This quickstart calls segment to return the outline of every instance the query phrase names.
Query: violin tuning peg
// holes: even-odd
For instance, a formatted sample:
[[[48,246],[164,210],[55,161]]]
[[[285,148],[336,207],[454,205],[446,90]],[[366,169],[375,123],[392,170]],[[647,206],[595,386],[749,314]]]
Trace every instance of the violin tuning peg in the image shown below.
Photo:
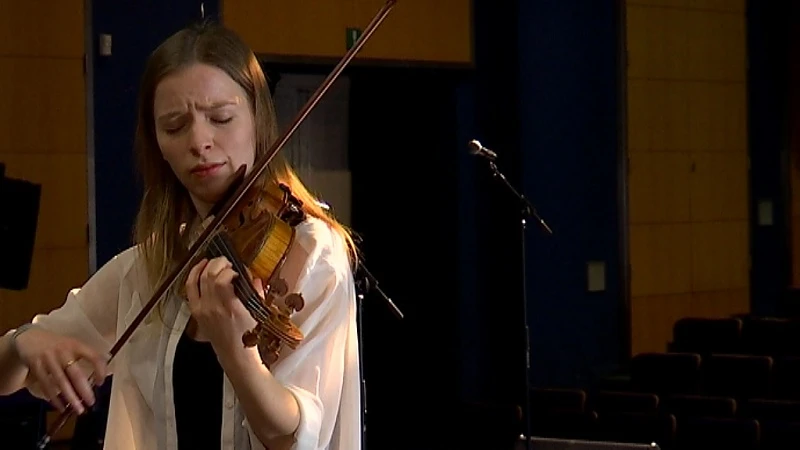
[[[288,285],[286,281],[281,278],[276,278],[274,282],[270,284],[269,288],[270,292],[277,296],[284,296],[288,291]]]
[[[255,329],[245,332],[242,337],[242,341],[245,347],[253,347],[257,345],[259,341],[258,326]]]
[[[285,302],[286,307],[290,310],[290,313],[299,311],[303,309],[305,303],[302,294],[298,293],[292,293],[286,297]]]

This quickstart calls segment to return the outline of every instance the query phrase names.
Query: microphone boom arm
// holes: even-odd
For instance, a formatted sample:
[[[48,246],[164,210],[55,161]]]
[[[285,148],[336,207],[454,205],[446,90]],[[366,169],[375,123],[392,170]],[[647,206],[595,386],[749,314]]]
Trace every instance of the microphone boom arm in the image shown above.
[[[485,147],[477,140],[473,139],[468,144],[471,153],[486,158],[489,162],[490,168],[494,176],[502,181],[505,185],[519,200],[522,206],[523,217],[531,217],[536,219],[544,229],[546,233],[552,235],[553,231],[539,215],[535,208],[531,203],[523,194],[516,190],[513,186],[499,170],[495,162],[497,159],[497,154],[493,151]]]
[[[536,209],[526,197],[515,189],[502,173],[498,169],[494,161],[490,161],[489,165],[495,177],[500,179],[514,195],[518,198],[522,205],[523,216],[531,217],[537,220],[543,228],[547,234],[553,235],[553,231],[539,215]]]
[[[360,260],[358,263],[358,269],[356,272],[356,287],[360,294],[360,295],[365,296],[368,291],[375,289],[389,306],[396,317],[403,320],[404,315],[387,294],[382,291],[377,280]],[[363,276],[358,276],[358,272],[362,272]]]

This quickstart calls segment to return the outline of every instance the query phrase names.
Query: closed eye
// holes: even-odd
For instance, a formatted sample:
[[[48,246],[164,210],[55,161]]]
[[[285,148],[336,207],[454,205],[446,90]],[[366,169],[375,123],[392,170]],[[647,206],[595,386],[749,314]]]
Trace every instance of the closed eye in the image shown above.
[[[211,118],[211,120],[213,123],[220,124],[226,124],[232,121],[233,117],[230,117],[222,119],[215,118]]]
[[[180,126],[166,127],[163,128],[164,132],[171,135],[172,134],[174,134],[180,131],[183,127],[181,124]]]

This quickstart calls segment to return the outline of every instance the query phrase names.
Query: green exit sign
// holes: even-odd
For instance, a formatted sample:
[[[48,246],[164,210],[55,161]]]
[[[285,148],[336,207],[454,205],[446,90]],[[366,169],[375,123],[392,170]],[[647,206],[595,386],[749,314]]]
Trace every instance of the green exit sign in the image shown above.
[[[346,28],[346,49],[348,50],[352,48],[360,37],[362,33],[362,30],[358,28]]]

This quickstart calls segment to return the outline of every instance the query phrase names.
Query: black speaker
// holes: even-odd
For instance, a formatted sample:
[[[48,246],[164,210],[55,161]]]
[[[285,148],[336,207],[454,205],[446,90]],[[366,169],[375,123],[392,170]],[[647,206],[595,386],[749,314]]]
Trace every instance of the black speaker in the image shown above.
[[[570,439],[565,439],[543,438],[535,437],[531,439],[531,449],[534,450],[660,450],[660,447],[656,444],[621,443],[613,442],[591,441]],[[517,443],[515,450],[526,450],[527,448],[524,439],[520,439]]]
[[[41,191],[41,185],[24,180],[5,177],[5,169],[4,164],[0,163],[0,207],[4,211],[0,216],[0,257],[4,263],[0,274],[0,288],[12,290],[23,290],[27,288],[29,281],[36,233],[39,215]]]

